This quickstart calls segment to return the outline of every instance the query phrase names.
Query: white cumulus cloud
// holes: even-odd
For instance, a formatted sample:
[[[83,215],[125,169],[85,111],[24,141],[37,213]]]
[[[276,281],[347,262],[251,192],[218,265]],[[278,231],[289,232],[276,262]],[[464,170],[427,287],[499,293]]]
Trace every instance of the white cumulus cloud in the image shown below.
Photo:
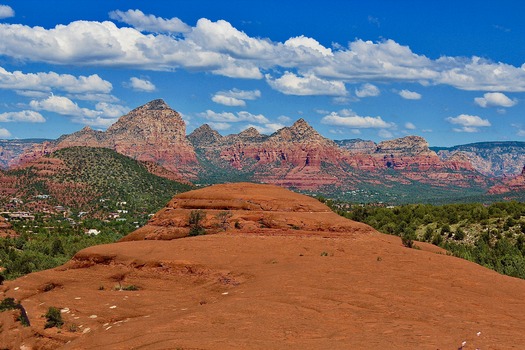
[[[378,136],[385,139],[389,139],[394,137],[393,133],[391,131],[384,129],[380,129],[378,133]]]
[[[189,26],[175,18],[167,19],[145,14],[138,10],[112,11],[111,16],[114,20],[123,21],[135,27],[119,27],[111,21],[75,21],[68,24],[59,24],[52,28],[35,27],[19,24],[0,23],[0,55],[7,59],[63,65],[103,67],[124,67],[145,70],[160,70],[171,71],[180,69],[205,72],[235,78],[264,79],[262,72],[275,72],[276,79],[266,75],[266,79],[272,88],[286,94],[344,96],[348,95],[344,84],[398,82],[428,85],[447,85],[463,90],[491,92],[525,92],[525,65],[517,66],[503,62],[495,62],[477,57],[464,57],[444,56],[434,59],[412,51],[410,47],[388,39],[376,42],[356,39],[345,46],[334,43],[331,48],[326,48],[316,39],[303,36],[296,36],[277,43],[268,38],[255,37],[236,28],[230,23],[224,20],[199,19],[195,26]]]
[[[175,17],[170,19],[166,19],[152,15],[147,15],[139,10],[133,10],[129,10],[124,12],[119,10],[113,11],[109,13],[110,18],[130,25],[141,31],[154,32],[163,33],[161,32],[174,33],[186,33],[191,31],[191,27],[186,24],[178,18]]]
[[[399,90],[399,94],[402,98],[410,100],[418,100],[422,98],[422,95],[416,92],[404,89],[400,91]]]
[[[11,112],[0,113],[0,122],[21,122],[38,123],[42,123],[46,121],[44,117],[39,113],[35,111],[27,110],[23,110],[25,111]]]
[[[70,99],[66,97],[52,95],[47,98],[42,100],[32,100],[30,103],[30,107],[37,110],[43,110],[70,117],[73,122],[98,127],[107,127],[116,121],[118,117],[126,113],[129,109],[119,105],[114,105],[104,102],[97,103],[95,110],[81,107]]]
[[[208,120],[215,122],[229,122],[227,123],[236,122],[241,122],[245,121],[249,122],[260,123],[260,124],[269,123],[269,121],[266,117],[261,114],[257,114],[257,115],[250,113],[246,111],[242,111],[235,113],[226,112],[218,113],[211,110],[207,110],[199,115]]]
[[[131,77],[128,84],[126,85],[128,86],[134,90],[137,91],[152,92],[156,90],[156,86],[150,81],[146,79],[143,79],[135,77]]]
[[[511,99],[504,94],[499,92],[492,92],[490,93],[485,93],[482,97],[478,97],[474,99],[475,103],[484,108],[493,106],[500,107],[511,107],[517,104],[517,101]]]
[[[411,130],[415,130],[416,128],[416,127],[413,123],[409,122],[406,122],[404,126],[405,126],[406,129]]]
[[[26,90],[35,91],[51,91],[56,89],[70,93],[109,93],[112,89],[112,84],[108,81],[104,80],[96,74],[88,76],[80,76],[76,77],[69,74],[60,74],[53,72],[24,73],[20,71],[16,71],[10,72],[0,66],[0,89]]]
[[[331,125],[338,126],[342,126],[352,128],[389,128],[394,126],[395,124],[386,122],[380,117],[360,116],[356,115],[353,111],[347,110],[343,110],[338,112],[333,112],[325,116],[321,119],[321,123]]]
[[[452,129],[456,132],[466,132],[471,133],[478,132],[480,127],[487,127],[491,126],[490,120],[480,118],[479,116],[475,116],[471,115],[462,114],[456,117],[449,117],[445,119],[450,123],[461,127]]]
[[[16,16],[14,11],[10,6],[6,5],[0,5],[0,19],[8,18]]]
[[[357,97],[361,98],[368,97],[374,97],[380,95],[380,90],[375,85],[368,83],[364,84],[359,88],[354,90]]]
[[[340,81],[331,80],[326,80],[316,77],[315,75],[299,76],[291,72],[287,72],[279,78],[273,79],[270,75],[266,75],[266,79],[269,85],[276,90],[288,95],[317,95],[340,96],[346,95],[347,93],[344,83]]]
[[[7,138],[11,136],[11,134],[7,129],[3,128],[0,127],[0,137],[3,138]]]
[[[246,102],[244,100],[219,94],[214,94],[216,95],[212,96],[212,101],[216,103],[228,106],[246,106]]]
[[[216,103],[225,105],[230,106],[245,106],[246,104],[245,100],[255,100],[261,96],[260,90],[245,90],[233,89],[228,91],[220,91],[216,93],[212,96],[212,101]]]
[[[320,53],[324,56],[332,56],[333,54],[331,49],[323,46],[316,40],[312,38],[306,37],[303,35],[291,38],[284,42],[284,45],[295,48],[312,50],[316,51]]]
[[[223,122],[210,122],[208,123],[212,129],[220,131],[227,130],[231,127],[231,124]]]

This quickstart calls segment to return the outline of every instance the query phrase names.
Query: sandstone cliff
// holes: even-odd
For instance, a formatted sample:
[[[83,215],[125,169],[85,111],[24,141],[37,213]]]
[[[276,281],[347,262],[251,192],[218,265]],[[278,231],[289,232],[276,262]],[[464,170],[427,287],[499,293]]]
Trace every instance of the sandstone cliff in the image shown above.
[[[446,160],[455,154],[462,153],[477,171],[487,176],[494,176],[498,177],[506,175],[506,176],[519,175],[523,164],[525,164],[525,142],[507,141],[509,142],[483,142],[456,146],[448,148],[435,148],[440,158]]]
[[[20,156],[16,164],[20,165],[39,158],[44,155],[60,149],[76,146],[109,148],[129,157],[142,161],[156,163],[167,169],[170,173],[172,178],[182,181],[195,178],[199,168],[194,149],[191,144],[186,138],[186,126],[179,113],[170,108],[163,100],[159,99],[150,102],[133,110],[122,117],[105,131],[96,131],[87,126],[78,132],[60,137],[54,142],[37,145],[26,151]]]

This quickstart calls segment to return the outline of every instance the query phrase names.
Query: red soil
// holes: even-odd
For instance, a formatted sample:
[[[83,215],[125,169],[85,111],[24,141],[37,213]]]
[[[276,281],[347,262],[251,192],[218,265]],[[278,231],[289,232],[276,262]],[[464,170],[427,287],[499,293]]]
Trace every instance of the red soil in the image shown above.
[[[4,283],[4,295],[21,300],[33,325],[25,329],[13,320],[13,312],[0,313],[0,347],[33,349],[375,349],[458,349],[465,340],[465,349],[521,349],[525,343],[525,281],[504,276],[469,262],[442,254],[439,250],[420,243],[422,250],[404,248],[397,237],[382,235],[363,225],[346,220],[345,224],[358,230],[334,231],[261,228],[255,232],[231,229],[221,233],[168,241],[133,241],[93,247],[81,251],[67,265]],[[259,185],[247,185],[243,197],[264,208],[266,203],[280,212],[295,207],[300,196],[312,220],[324,221],[329,215],[317,201],[274,187]],[[187,206],[192,198],[196,207],[202,206],[202,198],[209,196],[211,201],[203,207],[213,207],[221,192],[231,201],[237,185],[220,185],[184,194]],[[60,331],[54,328],[44,330],[44,314],[50,305],[63,308],[66,324]],[[119,279],[122,286],[134,285],[140,288],[136,291],[114,291]],[[288,216],[300,222],[306,219],[290,210]],[[278,198],[291,197],[288,207]],[[185,213],[172,208],[174,218]],[[334,227],[341,226],[334,215]]]

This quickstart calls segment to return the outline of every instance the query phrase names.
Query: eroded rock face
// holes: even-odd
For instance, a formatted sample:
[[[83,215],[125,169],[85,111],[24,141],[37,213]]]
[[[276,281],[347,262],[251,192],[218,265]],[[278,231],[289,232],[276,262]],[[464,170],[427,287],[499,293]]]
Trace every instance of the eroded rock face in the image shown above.
[[[456,146],[439,150],[438,154],[440,158],[446,160],[460,152],[466,156],[474,168],[479,172],[487,176],[497,177],[519,175],[522,168],[522,164],[525,164],[525,142],[507,141],[509,142],[483,142]]]
[[[373,141],[358,139],[350,139],[348,140],[336,140],[334,141],[338,146],[347,150],[352,153],[365,154],[370,154],[374,152],[377,148],[377,144]]]
[[[105,137],[111,145],[117,152],[139,160],[156,162],[173,172],[178,172],[190,177],[198,165],[193,148],[186,138],[186,131],[185,124],[179,113],[173,110],[162,100],[155,100],[145,105],[135,109],[119,119],[116,123],[109,127],[105,133]]]
[[[219,138],[215,137],[204,137],[207,141],[214,138],[215,142],[199,142],[197,136],[202,130],[198,129],[189,136],[197,150],[209,161],[223,168],[230,167],[237,170],[250,173],[252,179],[260,182],[276,184],[287,187],[292,187],[307,190],[315,190],[323,186],[339,184],[344,173],[337,165],[347,157],[347,152],[338,147],[334,142],[323,137],[304,120],[300,119],[291,126],[283,128],[269,136],[260,134],[255,128],[250,128],[238,134]],[[210,132],[206,127],[208,136]],[[332,169],[327,168],[332,165]]]
[[[141,161],[158,163],[172,173],[177,174],[179,179],[191,179],[195,177],[199,167],[194,150],[191,144],[186,138],[186,126],[179,113],[170,108],[164,101],[159,99],[150,102],[133,110],[126,115],[122,117],[105,131],[97,131],[87,127],[75,133],[63,136],[54,142],[35,146],[23,154],[18,161],[19,165],[35,159],[56,150],[74,146],[97,147],[111,148],[122,154]]]
[[[369,233],[373,231],[369,226],[345,219],[334,213],[325,205],[312,198],[285,190],[278,186],[248,183],[235,183],[216,185],[198,190],[183,193],[176,196],[143,227],[126,236],[122,241],[143,240],[167,240],[189,236],[190,228],[190,214],[195,211],[201,211],[204,216],[200,224],[209,233],[216,233],[225,231],[235,233],[252,232],[272,232],[276,230],[284,230],[289,232],[295,230],[319,232],[323,231],[336,232]]]
[[[488,193],[493,194],[502,194],[512,192],[521,192],[525,191],[525,165],[520,174],[516,176],[512,177],[507,177],[502,179],[502,183],[494,186],[489,189]]]

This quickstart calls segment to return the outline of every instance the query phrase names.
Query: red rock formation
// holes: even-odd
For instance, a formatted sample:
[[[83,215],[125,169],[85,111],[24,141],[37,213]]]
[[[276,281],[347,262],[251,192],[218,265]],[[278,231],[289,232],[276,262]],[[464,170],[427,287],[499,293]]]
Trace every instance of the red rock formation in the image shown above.
[[[488,193],[493,194],[500,194],[514,192],[525,192],[525,165],[521,172],[521,174],[514,177],[506,178],[503,179],[501,184],[495,185],[489,189]]]
[[[104,132],[94,130],[88,127],[69,135],[64,135],[55,142],[39,144],[27,151],[18,159],[17,164],[21,164],[38,158],[43,155],[59,149],[75,146],[98,147],[110,148],[122,154],[141,161],[158,163],[172,173],[177,174],[178,180],[195,178],[199,168],[193,147],[186,138],[186,128],[180,114],[170,108],[164,101],[159,99],[150,102],[133,110],[121,118]]]
[[[347,156],[347,152],[338,147],[334,142],[323,137],[305,121],[300,119],[291,126],[281,129],[268,137],[261,136],[255,129],[245,131],[232,139],[235,143],[221,149],[221,158],[229,161],[231,165],[237,168],[250,168],[254,170],[254,177],[257,181],[302,189],[313,190],[318,189],[325,185],[340,184],[341,180],[337,175],[343,176],[344,172],[339,166]]]

